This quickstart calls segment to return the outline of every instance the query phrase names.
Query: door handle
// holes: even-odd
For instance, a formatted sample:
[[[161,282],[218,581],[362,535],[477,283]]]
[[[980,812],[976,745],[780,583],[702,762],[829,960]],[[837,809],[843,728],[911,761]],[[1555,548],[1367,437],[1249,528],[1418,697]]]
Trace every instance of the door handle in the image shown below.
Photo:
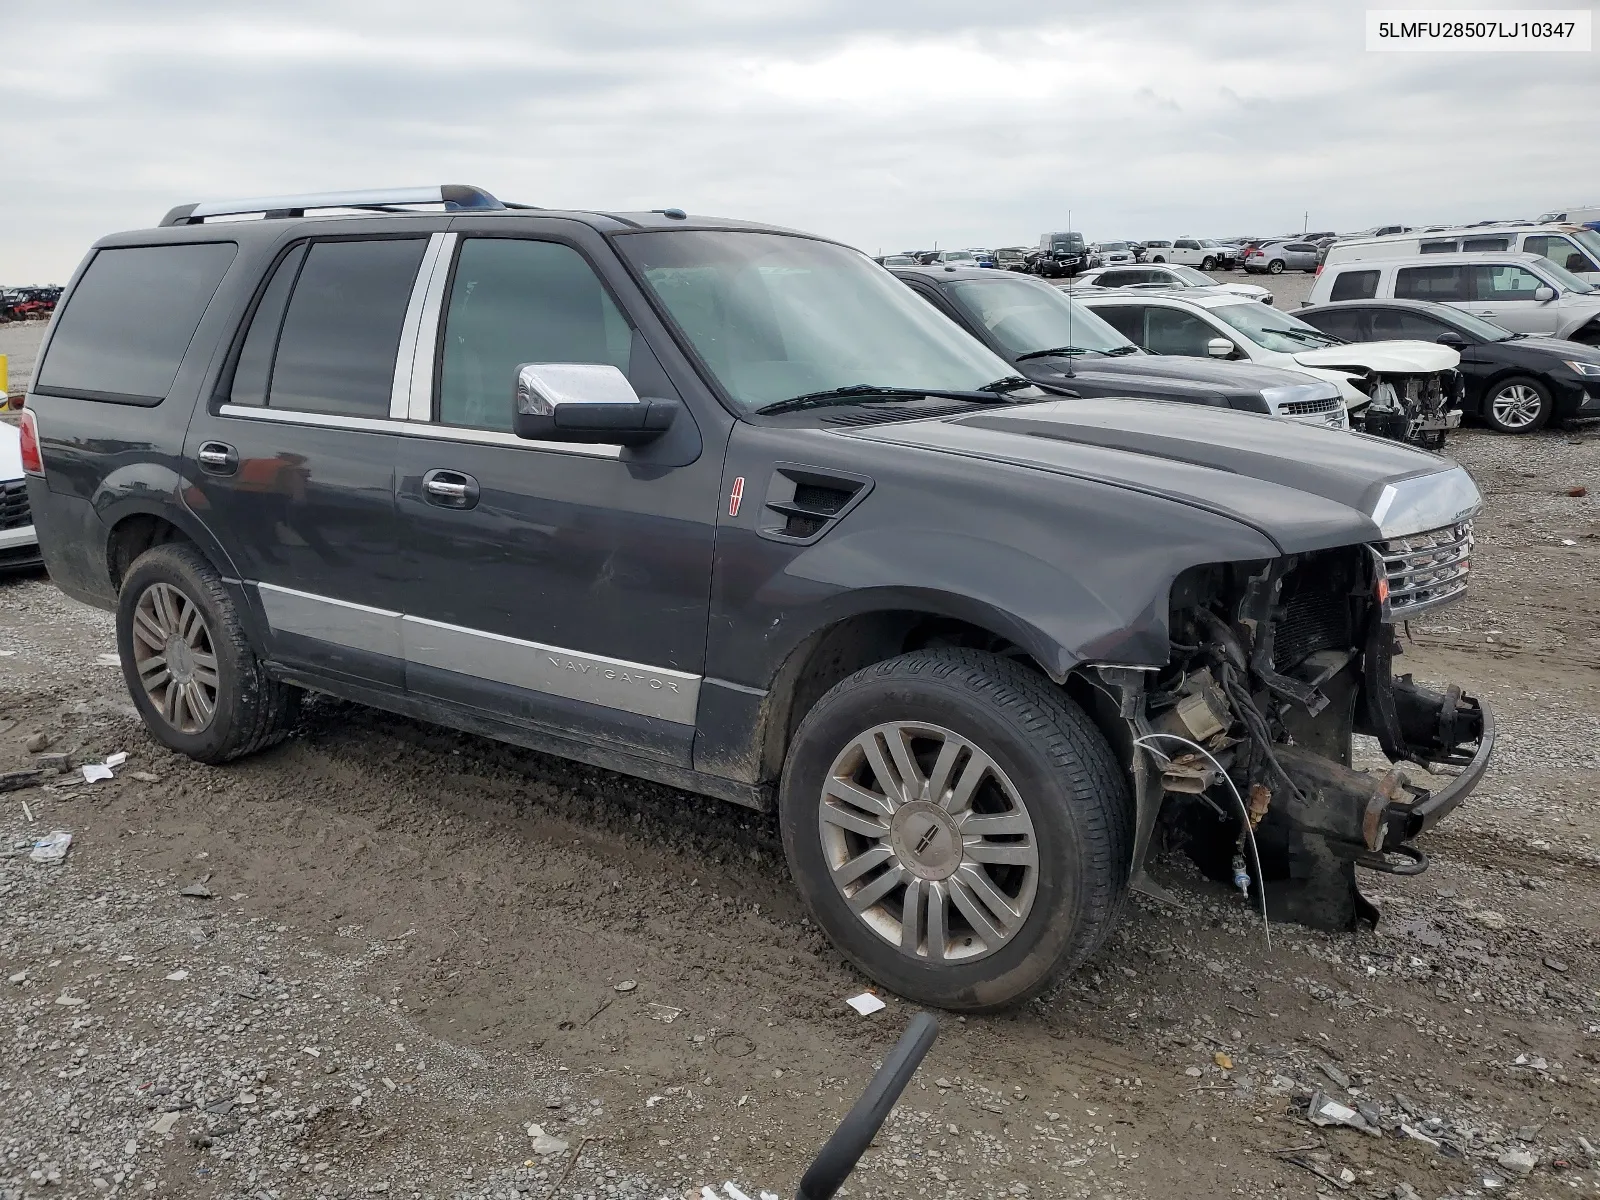
[[[239,463],[237,451],[230,444],[214,441],[206,441],[200,446],[197,453],[197,460],[202,470],[210,474],[222,476],[232,476],[236,471]]]
[[[471,509],[479,502],[480,490],[476,480],[471,476],[464,473],[442,469],[435,469],[426,473],[423,478],[423,492],[427,502],[436,506],[457,509]]]

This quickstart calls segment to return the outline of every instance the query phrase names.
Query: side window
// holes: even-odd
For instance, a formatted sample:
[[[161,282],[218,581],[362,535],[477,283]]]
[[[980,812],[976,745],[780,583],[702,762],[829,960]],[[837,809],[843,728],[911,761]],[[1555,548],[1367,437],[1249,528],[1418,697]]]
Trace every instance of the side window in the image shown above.
[[[1445,324],[1423,314],[1406,311],[1384,309],[1372,313],[1371,326],[1373,337],[1378,340],[1408,339],[1412,340],[1433,341],[1450,329]]]
[[[1508,250],[1510,243],[1509,237],[1480,237],[1478,238],[1464,238],[1462,242],[1462,249],[1466,252],[1502,251]]]
[[[268,407],[298,411],[387,418],[403,320],[427,239],[411,238],[398,240],[313,242],[306,253],[284,315],[266,394]]]
[[[1380,275],[1379,270],[1346,270],[1340,272],[1333,283],[1329,298],[1333,301],[1370,299],[1376,296]]]
[[[487,238],[466,238],[458,255],[446,318],[437,419],[447,425],[509,431],[517,365],[532,362],[597,363],[628,370],[633,331],[587,262],[576,250],[556,242]]]
[[[201,319],[237,251],[236,243],[226,242],[101,249],[96,253],[62,310],[55,317],[55,328],[36,382],[36,391],[84,399],[154,405],[166,398]]]
[[[1597,269],[1587,256],[1568,238],[1557,235],[1529,235],[1524,242],[1524,249],[1528,252],[1540,255],[1574,272],[1591,272]]]
[[[1442,266],[1402,268],[1397,270],[1393,296],[1398,299],[1429,300],[1439,302],[1462,302],[1467,300],[1465,268],[1456,265]]]
[[[305,256],[306,244],[295,246],[280,262],[262,295],[254,313],[234,371],[228,402],[235,404],[261,406],[266,404],[272,364],[290,293]]]
[[[1547,286],[1539,277],[1519,266],[1480,265],[1471,267],[1472,279],[1472,298],[1477,301],[1532,301],[1538,287]]]
[[[1196,241],[1187,239],[1175,241],[1175,248],[1192,250],[1196,250],[1200,248]]]
[[[1143,281],[1143,273],[1132,271],[1113,271],[1105,271],[1097,278],[1096,282],[1099,286],[1110,287],[1120,287]]]
[[[1349,342],[1360,342],[1368,340],[1364,327],[1367,310],[1361,309],[1347,309],[1301,316],[1304,320],[1325,332]]]
[[[1144,324],[1143,320],[1144,308],[1138,305],[1117,305],[1094,308],[1094,312],[1135,344],[1144,345]]]
[[[1423,240],[1420,244],[1420,252],[1424,254],[1437,253],[1453,253],[1458,251],[1458,243],[1456,239],[1439,239],[1435,240]]]
[[[1148,351],[1157,354],[1208,357],[1207,344],[1214,337],[1222,336],[1206,321],[1188,312],[1153,306],[1148,312]]]

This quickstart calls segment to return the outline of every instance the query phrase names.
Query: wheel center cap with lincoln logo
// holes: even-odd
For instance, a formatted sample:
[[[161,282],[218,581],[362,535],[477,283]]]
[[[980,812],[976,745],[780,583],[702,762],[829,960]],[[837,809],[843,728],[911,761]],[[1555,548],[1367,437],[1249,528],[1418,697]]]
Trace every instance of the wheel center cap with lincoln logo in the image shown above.
[[[169,672],[179,683],[186,683],[193,677],[195,669],[194,655],[192,650],[182,638],[173,637],[166,646],[166,664]]]
[[[963,839],[954,821],[939,805],[916,800],[901,806],[891,819],[890,836],[891,845],[901,863],[914,875],[925,880],[942,880],[955,873],[963,858]]]

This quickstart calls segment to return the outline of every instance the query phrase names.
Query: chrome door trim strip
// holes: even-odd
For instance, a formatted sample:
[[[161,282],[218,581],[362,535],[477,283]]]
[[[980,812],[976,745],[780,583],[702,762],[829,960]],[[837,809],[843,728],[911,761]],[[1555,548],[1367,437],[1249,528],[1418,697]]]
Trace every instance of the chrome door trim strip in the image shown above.
[[[401,661],[405,657],[401,624],[402,614],[258,581],[255,585],[270,628],[276,633],[289,633]]]
[[[432,421],[433,385],[444,292],[449,279],[458,233],[448,232],[434,236],[441,239],[432,263],[415,335],[406,411],[397,415],[391,405],[391,416],[406,416],[412,421]]]
[[[494,681],[509,686],[686,725],[695,724],[701,676],[557,647],[409,615],[401,619],[406,663]]]
[[[418,269],[403,320],[392,381],[389,409],[389,416],[394,419],[405,419],[409,414],[414,373],[414,362],[419,342],[418,334],[422,324],[426,297],[446,234],[436,232],[430,236]]]
[[[218,415],[235,418],[427,438],[438,440],[503,446],[596,458],[619,459],[622,446],[540,441],[519,438],[508,432],[445,426],[436,423],[274,409],[249,405],[222,404],[217,410]]]

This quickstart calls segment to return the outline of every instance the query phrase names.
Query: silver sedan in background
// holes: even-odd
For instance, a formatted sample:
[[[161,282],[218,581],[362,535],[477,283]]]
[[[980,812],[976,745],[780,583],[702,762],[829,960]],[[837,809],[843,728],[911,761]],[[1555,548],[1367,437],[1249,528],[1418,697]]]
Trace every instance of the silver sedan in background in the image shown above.
[[[1289,240],[1265,243],[1250,251],[1243,264],[1247,271],[1279,274],[1288,269],[1315,272],[1319,264],[1319,248],[1310,242]]]

